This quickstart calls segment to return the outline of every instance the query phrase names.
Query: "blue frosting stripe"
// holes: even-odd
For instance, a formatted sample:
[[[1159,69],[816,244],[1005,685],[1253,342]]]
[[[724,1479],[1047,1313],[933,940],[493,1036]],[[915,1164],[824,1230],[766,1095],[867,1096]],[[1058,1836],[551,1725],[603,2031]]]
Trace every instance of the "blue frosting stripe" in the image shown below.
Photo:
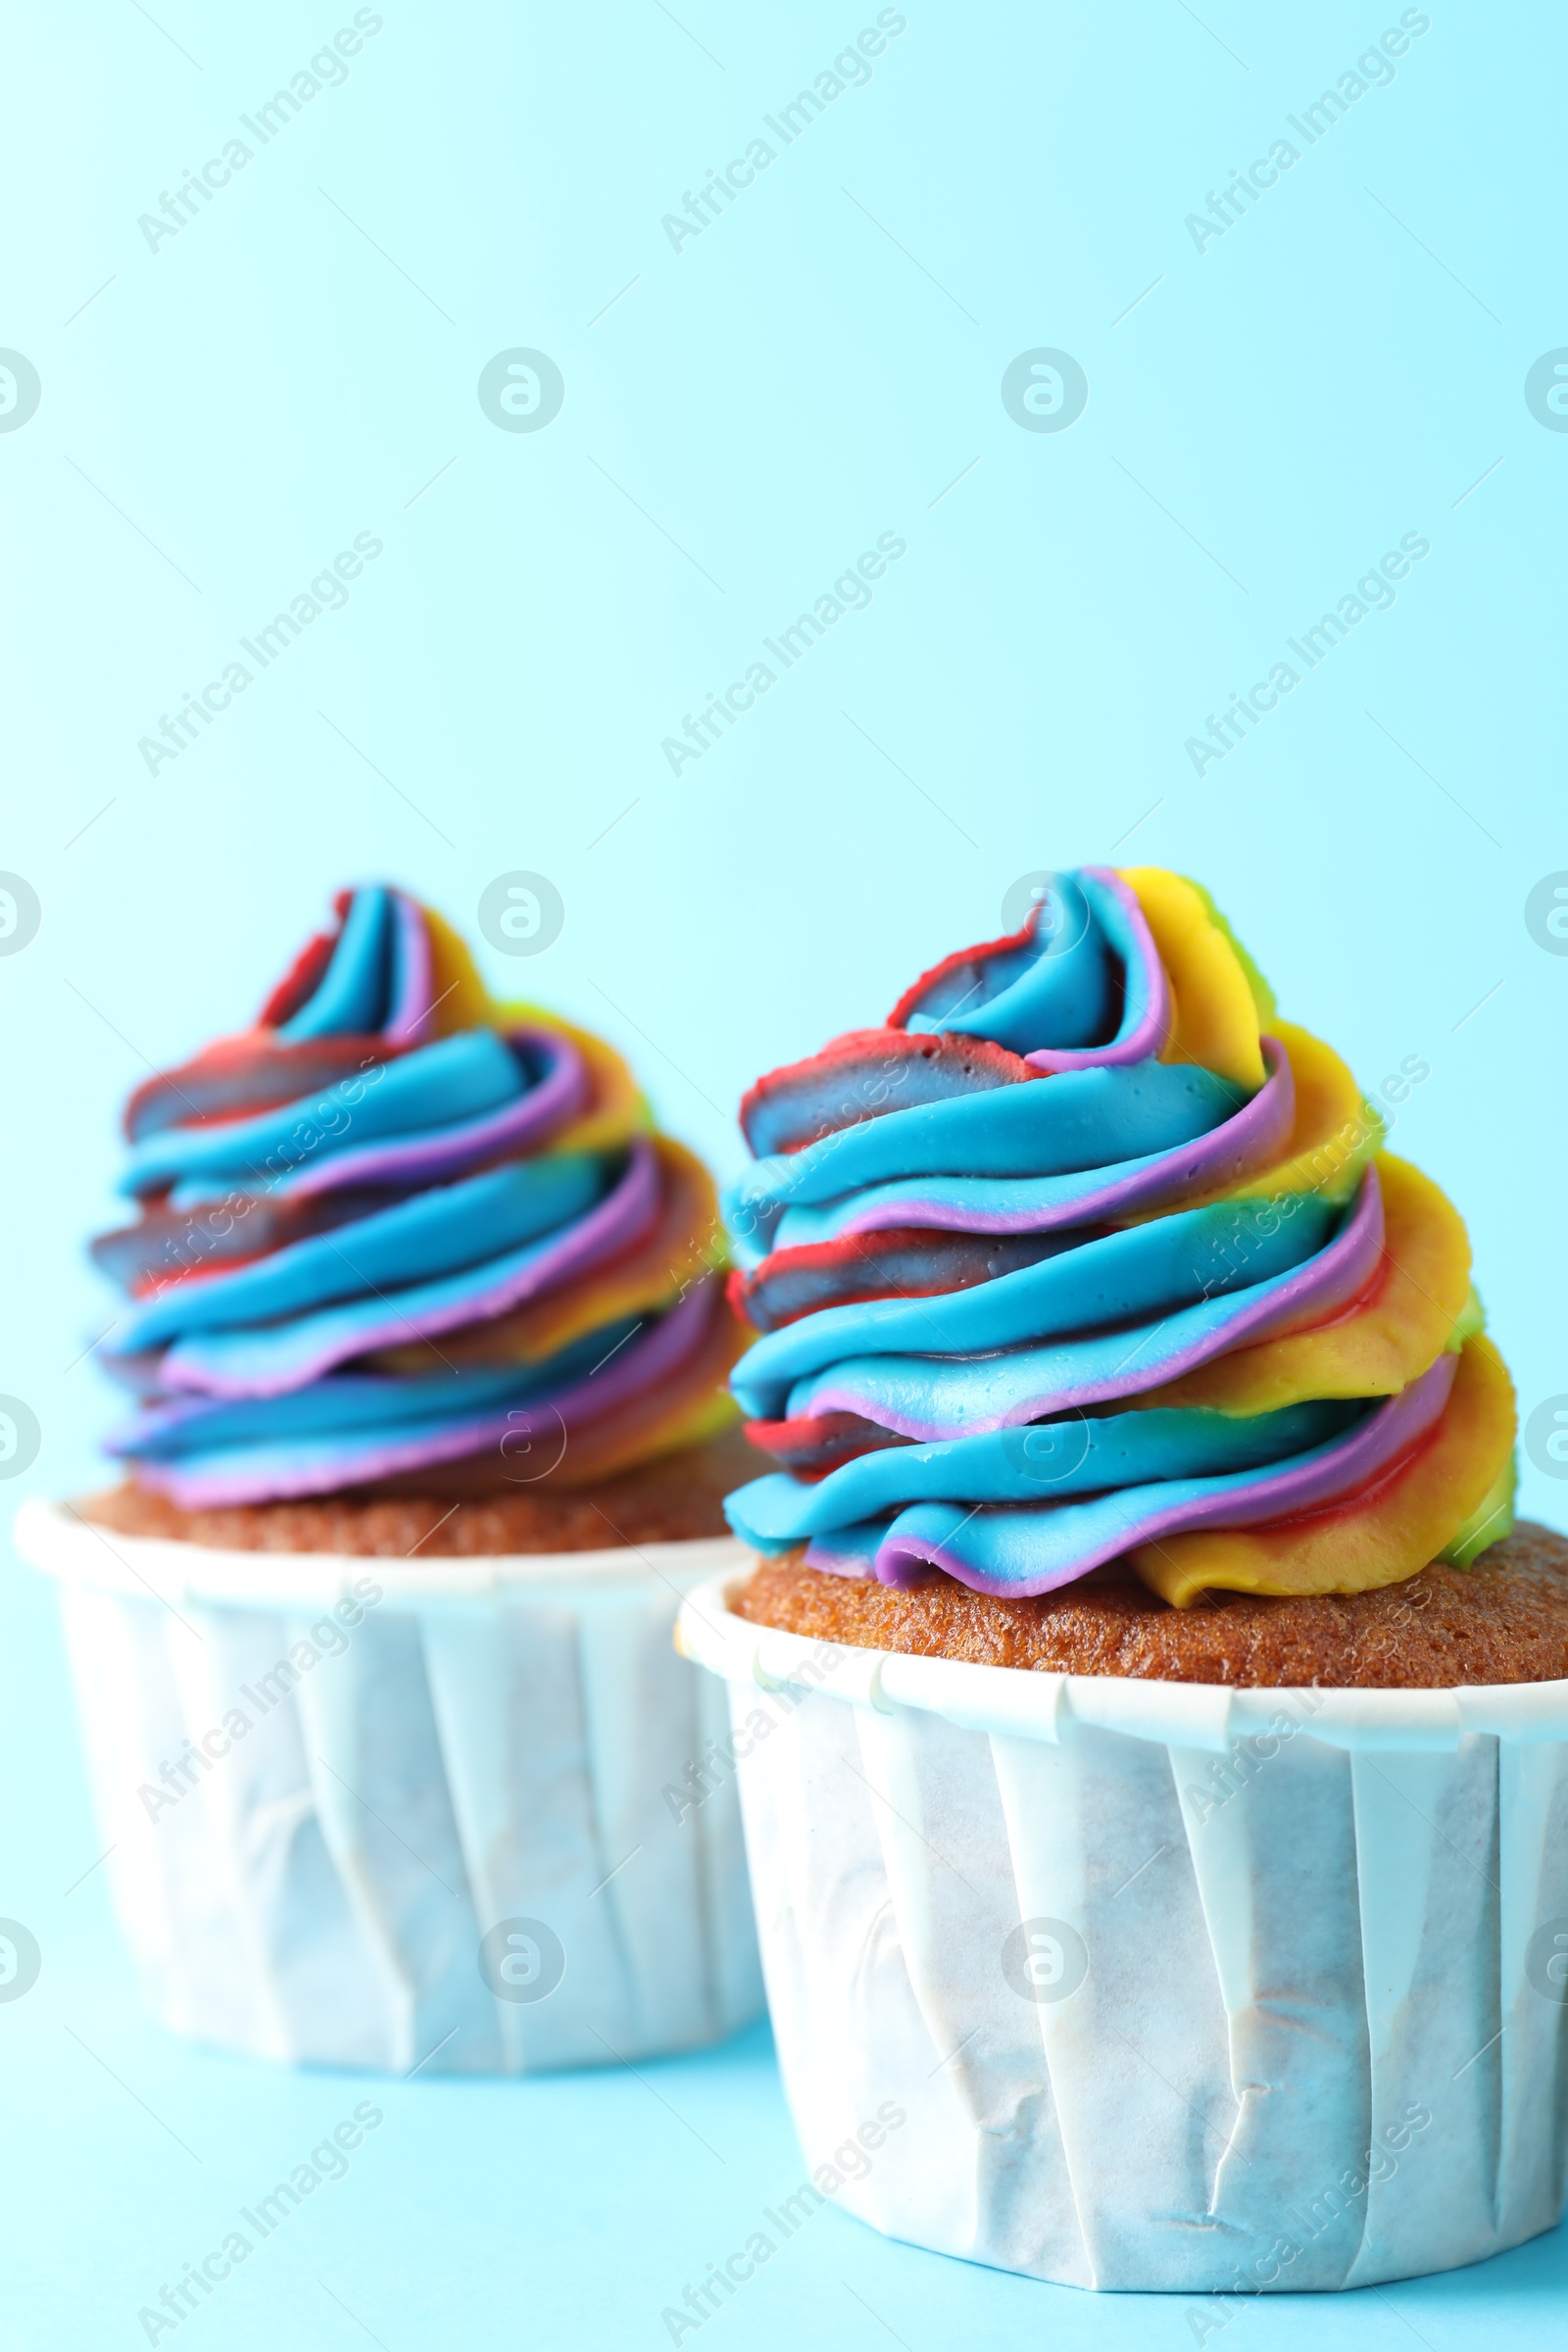
[[[634,1336],[637,1323],[624,1318],[588,1335],[540,1364],[490,1368],[462,1367],[431,1376],[386,1376],[339,1372],[287,1395],[151,1406],[109,1438],[110,1451],[154,1464],[190,1465],[214,1482],[233,1478],[301,1492],[300,1472],[317,1463],[333,1486],[351,1475],[356,1450],[381,1443],[432,1437],[493,1415],[543,1403],[587,1376],[607,1351]]]
[[[267,1394],[296,1389],[351,1357],[480,1319],[527,1293],[526,1277],[550,1258],[557,1230],[574,1220],[568,1212],[544,1236],[437,1279],[404,1282],[389,1295],[368,1284],[374,1296],[294,1314],[279,1324],[196,1335],[176,1341],[164,1357],[163,1376],[167,1386],[224,1394]]]
[[[707,1352],[719,1292],[701,1284],[664,1315],[610,1320],[544,1362],[480,1370],[462,1366],[425,1378],[345,1372],[277,1397],[248,1397],[231,1402],[156,1403],[111,1440],[110,1449],[132,1457],[144,1482],[189,1508],[328,1492],[481,1453],[527,1467],[499,1474],[528,1483],[559,1468],[572,1440],[585,1436],[590,1446],[604,1423],[709,1361]]]
[[[1148,1323],[1080,1338],[967,1356],[870,1355],[847,1358],[794,1386],[775,1418],[808,1419],[833,1411],[850,1411],[901,1434],[925,1439],[1025,1422],[1080,1404],[1141,1393],[1223,1351],[1259,1307],[1280,1297],[1297,1276],[1289,1267],[1268,1282],[1256,1284],[1233,1297],[1210,1297]],[[732,1383],[744,1406],[747,1396],[744,1358]]]
[[[759,1161],[725,1193],[725,1213],[739,1226],[747,1209],[763,1214],[823,1202],[845,1203],[867,1187],[909,1177],[1051,1179],[1090,1174],[1102,1181],[1107,1167],[1163,1153],[1209,1134],[1235,1113],[1243,1099],[1242,1090],[1199,1067],[1147,1060],[1123,1066],[1075,1071],[884,1112],[794,1152]]]
[[[1048,902],[1032,915],[1030,943],[987,957],[980,982],[963,992],[941,986],[906,1019],[909,1030],[929,1034],[940,1030],[983,1037],[1022,1055],[1042,1046],[1077,1050],[1135,1030],[1148,1009],[1147,989],[1131,925],[1117,896],[1095,875],[1081,872],[1056,877],[1055,893],[1060,905],[1047,930]]]
[[[988,1592],[1024,1595],[1043,1593],[1129,1548],[1193,1527],[1245,1528],[1296,1511],[1330,1510],[1405,1452],[1441,1416],[1452,1387],[1456,1358],[1445,1354],[1401,1392],[1367,1405],[1319,1442],[1239,1470],[1204,1476],[1179,1475],[1108,1487],[1083,1500],[972,1505],[960,1514],[952,1502],[914,1502],[881,1525],[873,1562],[878,1577],[906,1585],[937,1565]],[[808,1563],[836,1564],[840,1538],[836,1530],[807,1549]],[[852,1522],[854,1542],[861,1544],[878,1523]]]
[[[138,1349],[204,1332],[218,1332],[308,1314],[335,1300],[372,1293],[469,1268],[553,1231],[590,1208],[606,1188],[607,1168],[594,1155],[566,1154],[514,1162],[367,1214],[351,1224],[289,1246],[197,1285],[178,1285],[122,1319],[116,1338],[123,1348]]]
[[[879,1358],[902,1359],[896,1377],[906,1392],[924,1385],[930,1399],[951,1395],[956,1384],[982,1396],[1047,1354],[1038,1343],[1083,1333],[1110,1335],[1091,1344],[1117,1358],[1133,1357],[1145,1333],[1152,1349],[1158,1324],[1176,1330],[1184,1308],[1223,1323],[1233,1292],[1254,1297],[1318,1253],[1340,1221],[1339,1212],[1311,1198],[1289,1223],[1269,1219],[1258,1204],[1227,1202],[1155,1219],[961,1291],[911,1300],[875,1300],[819,1309],[759,1340],[737,1367],[732,1384],[744,1407],[756,1418],[776,1419],[787,1396],[791,1414],[811,1412],[811,1375],[884,1395],[869,1367]],[[956,1372],[952,1359],[983,1359]]]
[[[1049,1509],[1001,1509],[976,1517],[954,1504],[916,1504],[888,1521],[854,1529],[858,1544],[866,1544],[871,1557],[895,1547],[923,1562],[939,1555],[952,1560],[961,1543],[965,1562],[984,1591],[1031,1593],[1048,1591],[1131,1548],[1186,1505],[1226,1495],[1243,1496],[1257,1481],[1251,1469],[1221,1476],[1173,1479],[1115,1489]],[[1270,1464],[1273,1470],[1299,1468],[1331,1457],[1336,1440]],[[831,1557],[838,1549],[839,1536],[831,1534],[823,1546]]]
[[[936,1224],[966,1231],[1031,1230],[1072,1221],[1069,1212],[1080,1203],[1090,1203],[1110,1184],[1159,1167],[1167,1154],[1157,1152],[1133,1159],[1061,1175],[1004,1178],[923,1175],[870,1185],[819,1206],[789,1206],[779,1218],[771,1237],[774,1250],[810,1247],[848,1232],[887,1226]]]
[[[251,1444],[320,1435],[338,1437],[360,1430],[383,1430],[418,1422],[458,1418],[497,1402],[543,1394],[568,1377],[587,1353],[587,1342],[543,1365],[497,1368],[458,1367],[454,1372],[407,1377],[341,1372],[304,1389],[273,1396],[154,1404],[127,1420],[111,1439],[111,1450],[131,1451],[155,1460],[172,1460]]]
[[[1034,909],[1028,943],[988,958],[978,983],[951,973],[928,990],[906,1023],[911,1031],[981,1035],[1017,1053],[1027,1053],[1043,1036],[1063,1047],[1086,1047],[1105,1033],[1116,1005],[1117,980],[1099,907],[1082,879],[1066,875],[1057,881],[1054,906],[1048,901]]]
[[[371,1066],[318,1093],[255,1116],[209,1125],[164,1129],[131,1148],[120,1190],[139,1196],[190,1177],[259,1183],[317,1157],[378,1138],[422,1131],[472,1118],[514,1100],[528,1084],[516,1056],[495,1030],[466,1031]]]
[[[295,1043],[340,1033],[367,1034],[381,1029],[387,1016],[393,918],[391,895],[384,887],[370,886],[355,891],[326,970],[306,1004],[277,1032],[286,1042]]]
[[[764,1551],[778,1550],[848,1525],[878,1520],[922,1502],[1054,1504],[1070,1496],[1249,1470],[1334,1441],[1367,1409],[1357,1403],[1310,1402],[1242,1419],[1200,1408],[1161,1408],[1036,1423],[947,1442],[887,1447],[856,1458],[812,1484],[776,1472],[754,1481],[727,1497],[726,1510],[735,1533]]]

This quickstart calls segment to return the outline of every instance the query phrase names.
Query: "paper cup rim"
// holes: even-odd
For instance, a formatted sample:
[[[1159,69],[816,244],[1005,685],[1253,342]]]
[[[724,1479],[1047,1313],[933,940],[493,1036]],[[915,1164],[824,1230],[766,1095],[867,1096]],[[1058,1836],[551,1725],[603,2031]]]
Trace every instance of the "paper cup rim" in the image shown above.
[[[351,1592],[356,1582],[370,1576],[382,1589],[381,1606],[460,1606],[514,1597],[536,1602],[667,1585],[684,1596],[703,1581],[732,1577],[752,1556],[733,1536],[618,1545],[590,1551],[464,1555],[404,1559],[368,1554],[220,1549],[177,1539],[123,1535],[41,1497],[22,1504],[12,1530],[17,1550],[30,1566],[66,1584],[127,1595],[239,1608],[314,1608],[330,1605]]]
[[[1001,1667],[936,1656],[861,1648],[767,1628],[735,1615],[728,1605],[742,1579],[733,1566],[720,1569],[687,1594],[677,1620],[674,1642],[683,1655],[732,1683],[801,1687],[888,1714],[904,1708],[937,1714],[957,1726],[988,1734],[1059,1741],[1064,1725],[1079,1724],[1173,1746],[1224,1752],[1241,1739],[1305,1735],[1336,1747],[1364,1751],[1453,1751],[1464,1737],[1481,1733],[1521,1744],[1568,1741],[1568,1680],[1431,1689],[1327,1690],[1311,1686],[1237,1687]]]

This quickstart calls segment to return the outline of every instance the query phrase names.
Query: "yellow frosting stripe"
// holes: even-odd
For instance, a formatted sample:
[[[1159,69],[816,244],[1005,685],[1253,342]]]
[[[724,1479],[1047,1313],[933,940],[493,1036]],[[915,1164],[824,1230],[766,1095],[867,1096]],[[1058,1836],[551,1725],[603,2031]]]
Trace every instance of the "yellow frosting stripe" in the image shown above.
[[[1517,1457],[1512,1448],[1487,1494],[1437,1556],[1442,1561],[1467,1570],[1483,1551],[1512,1531],[1517,1481]]]
[[[1289,1197],[1317,1191],[1333,1205],[1349,1201],[1364,1170],[1376,1155],[1385,1131],[1381,1118],[1364,1100],[1348,1067],[1326,1044],[1292,1023],[1275,1020],[1270,1032],[1287,1051],[1295,1083],[1296,1108],[1293,1128],[1280,1159],[1237,1184],[1182,1199],[1183,1210],[1232,1199],[1282,1201]],[[1168,1212],[1156,1210],[1119,1221],[1138,1225]]]
[[[1247,1195],[1319,1191],[1330,1200],[1348,1200],[1363,1170],[1380,1148],[1385,1131],[1382,1119],[1364,1099],[1348,1065],[1328,1045],[1291,1022],[1275,1021],[1272,1032],[1287,1049],[1296,1084],[1298,1115],[1285,1158],[1236,1190]]]
[[[570,1443],[551,1481],[565,1489],[591,1485],[657,1456],[707,1441],[739,1421],[739,1410],[724,1384],[752,1336],[727,1307],[716,1314],[701,1353],[662,1394],[630,1399],[622,1409],[583,1431]]]
[[[432,995],[436,1001],[433,1024],[435,1035],[444,1037],[478,1026],[541,1028],[563,1036],[576,1047],[588,1071],[591,1089],[589,1102],[577,1120],[551,1140],[553,1152],[591,1152],[617,1148],[637,1133],[651,1131],[654,1119],[623,1059],[607,1042],[543,1007],[520,1002],[499,1002],[490,997],[465,942],[439,914],[426,906],[424,910],[432,954]]]
[[[653,1131],[652,1113],[622,1057],[605,1041],[542,1007],[523,1002],[492,1003],[487,1017],[493,1025],[504,1028],[534,1027],[548,1030],[566,1038],[579,1052],[591,1081],[591,1097],[583,1113],[550,1141],[553,1152],[589,1152],[615,1149],[636,1134]]]
[[[1196,1063],[1255,1091],[1266,1075],[1259,1044],[1259,1014],[1273,1008],[1266,987],[1241,953],[1206,893],[1185,877],[1157,867],[1120,868],[1120,878],[1137,897],[1171,987],[1176,1018],[1162,1061]]]
[[[1494,1500],[1510,1462],[1516,1430],[1514,1393],[1508,1373],[1493,1344],[1483,1336],[1468,1341],[1461,1352],[1448,1402],[1433,1436],[1364,1496],[1350,1504],[1250,1530],[1177,1534],[1140,1546],[1126,1556],[1141,1579],[1172,1606],[1188,1607],[1206,1590],[1222,1589],[1274,1596],[1359,1592],[1405,1580],[1440,1556],[1489,1503],[1495,1523],[1484,1542],[1495,1542],[1508,1532],[1512,1515]]]
[[[1275,1020],[1271,1033],[1287,1051],[1295,1083],[1297,1115],[1282,1158],[1239,1184],[1203,1199],[1279,1199],[1288,1195],[1317,1192],[1332,1203],[1349,1200],[1364,1169],[1377,1153],[1386,1130],[1380,1116],[1365,1101],[1348,1066],[1327,1044],[1292,1023]]]
[[[575,1464],[568,1455],[557,1480],[567,1488],[592,1483],[679,1450],[706,1443],[740,1423],[739,1409],[723,1383],[744,1349],[744,1336],[730,1352],[728,1360],[716,1358],[706,1365],[699,1392],[672,1404],[666,1417],[614,1446],[597,1445],[592,1458],[583,1453]]]
[[[1464,1224],[1441,1188],[1410,1164],[1385,1153],[1377,1161],[1384,1201],[1385,1241],[1380,1280],[1363,1299],[1326,1325],[1274,1338],[1226,1354],[1131,1402],[1143,1408],[1164,1405],[1202,1406],[1239,1416],[1267,1412],[1303,1399],[1393,1396],[1427,1369],[1464,1329],[1474,1296],[1470,1289],[1471,1252]]]
[[[663,1166],[663,1209],[659,1224],[646,1243],[601,1272],[509,1320],[514,1327],[508,1352],[525,1360],[543,1360],[595,1328],[622,1318],[663,1311],[678,1302],[694,1282],[728,1265],[728,1250],[711,1180],[698,1158],[667,1136],[655,1136],[653,1146]]]
[[[422,908],[432,955],[433,1032],[442,1038],[490,1023],[493,1004],[465,942],[439,914],[427,906]]]

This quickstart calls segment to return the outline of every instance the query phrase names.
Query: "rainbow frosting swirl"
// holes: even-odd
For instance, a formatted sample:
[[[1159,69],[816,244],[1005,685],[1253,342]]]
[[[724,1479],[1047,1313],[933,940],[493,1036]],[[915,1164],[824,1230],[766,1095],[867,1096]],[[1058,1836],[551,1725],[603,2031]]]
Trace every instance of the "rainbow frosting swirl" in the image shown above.
[[[1484,1329],[1463,1223],[1436,1185],[1383,1149],[1384,1125],[1327,1046],[1276,1016],[1271,993],[1202,890],[1164,869],[1087,869],[1056,875],[1018,933],[952,956],[916,981],[880,1029],[853,1033],[757,1083],[741,1112],[756,1162],[724,1203],[740,1261],[731,1296],[760,1335],[731,1376],[753,1441],[783,1466],[728,1497],[733,1528],[765,1554],[803,1546],[808,1566],[905,1587],[939,1569],[986,1594],[1043,1594],[1119,1558],[1176,1606],[1213,1586],[1275,1594],[1361,1590],[1410,1577],[1437,1556],[1466,1564],[1510,1529],[1515,1421],[1511,1383]]]
[[[604,1043],[534,1007],[493,1004],[462,944],[433,911],[389,887],[341,893],[335,929],[312,941],[251,1027],[139,1087],[124,1113],[130,1158],[121,1188],[139,1203],[136,1223],[99,1238],[92,1253],[128,1299],[100,1353],[138,1405],[109,1443],[142,1483],[188,1508],[331,1493],[460,1464],[501,1493],[543,1476],[576,1487],[713,1434],[734,1417],[722,1385],[740,1345],[720,1274],[726,1258],[712,1187],[700,1162],[654,1126],[623,1063]]]

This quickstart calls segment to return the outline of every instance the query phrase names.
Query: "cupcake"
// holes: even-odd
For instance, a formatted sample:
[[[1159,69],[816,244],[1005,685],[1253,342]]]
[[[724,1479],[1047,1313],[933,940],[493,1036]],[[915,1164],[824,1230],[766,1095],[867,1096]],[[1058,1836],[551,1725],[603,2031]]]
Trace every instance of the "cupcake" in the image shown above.
[[[1085,869],[1055,876],[1020,931],[937,963],[874,1028],[758,1083],[741,1114],[757,1163],[729,1196],[736,1302],[760,1335],[731,1376],[752,1442],[777,1465],[729,1497],[730,1523],[759,1559],[692,1597],[677,1639],[727,1681],[765,1974],[785,2079],[816,2185],[882,2230],[942,2251],[1069,2284],[1187,2292],[1200,2343],[1250,2293],[1361,2285],[1470,2262],[1553,2226],[1563,2205],[1568,1941],[1568,1542],[1512,1520],[1514,1398],[1472,1286],[1466,1229],[1437,1185],[1385,1149],[1386,1127],[1331,1049],[1289,1022],[1204,892],[1168,871]],[[858,2135],[891,2102],[908,2121],[886,2144]]]
[[[672,1654],[669,1634],[682,1593],[740,1553],[721,1515],[742,1445],[724,1384],[742,1337],[724,1291],[725,1249],[710,1179],[653,1120],[622,1061],[606,1044],[538,1008],[491,1002],[463,945],[437,914],[396,889],[348,891],[249,1028],[139,1087],[124,1113],[131,1220],[92,1246],[123,1301],[97,1353],[130,1399],[109,1445],[124,1482],[72,1506],[28,1505],[17,1528],[23,1552],[58,1577],[117,1906],[153,2012],[179,2033],[274,2057],[380,2067],[513,2071],[630,2057],[708,2041],[753,2015],[761,1996],[733,1789],[685,1812],[662,1794],[691,1771],[723,1719],[717,1691]]]

